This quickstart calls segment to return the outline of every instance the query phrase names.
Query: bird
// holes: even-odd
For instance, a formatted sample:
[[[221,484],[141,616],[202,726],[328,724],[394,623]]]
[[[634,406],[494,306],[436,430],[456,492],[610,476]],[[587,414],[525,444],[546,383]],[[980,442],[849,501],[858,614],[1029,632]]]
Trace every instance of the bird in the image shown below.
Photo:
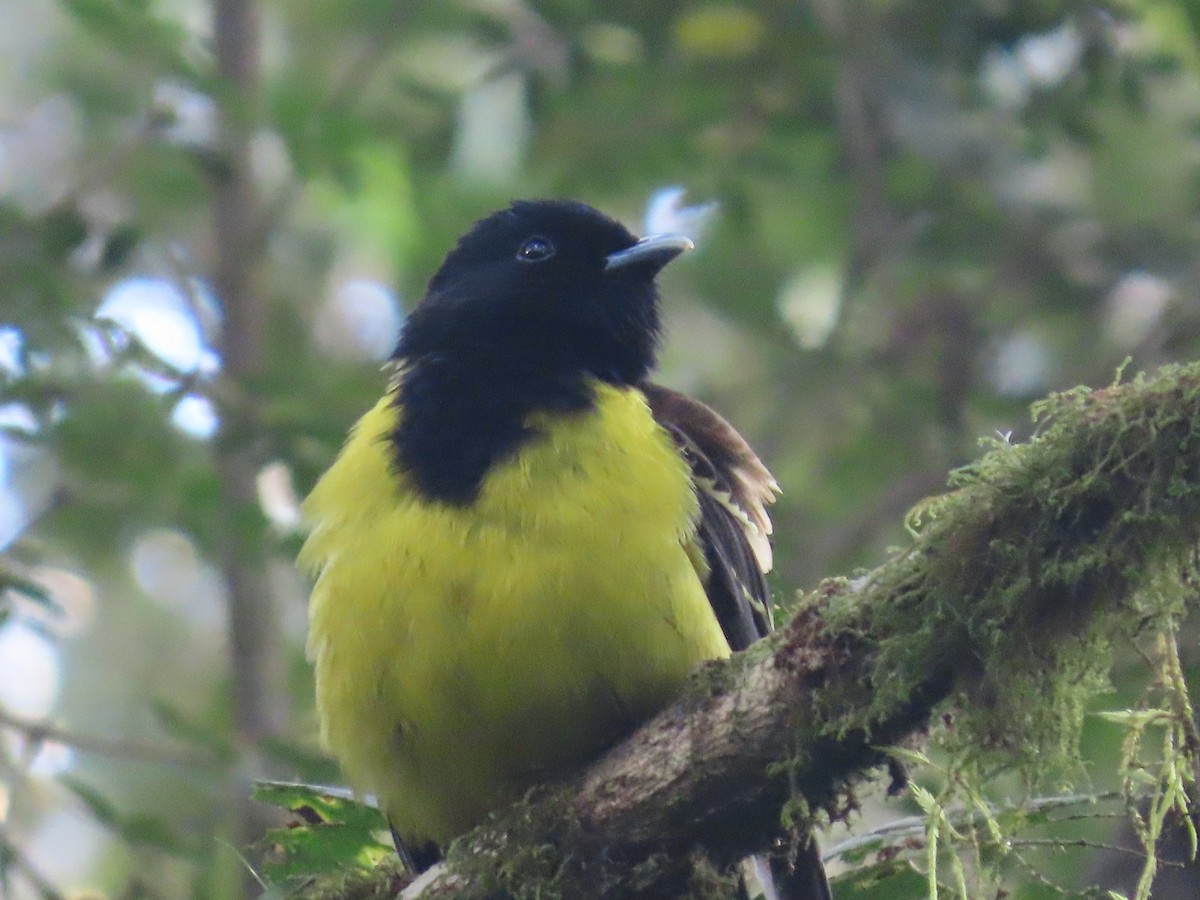
[[[417,872],[436,862],[441,847],[532,787],[578,770],[670,703],[697,665],[744,649],[774,627],[765,573],[772,567],[768,507],[780,489],[739,432],[709,406],[651,381],[662,331],[656,275],[693,244],[679,233],[637,237],[617,220],[575,200],[524,200],[480,218],[450,250],[402,326],[385,394],[353,427],[341,452],[303,503],[309,529],[299,560],[313,574],[307,652],[313,666],[321,739],[355,789],[376,795],[404,862]],[[823,900],[830,894],[815,843],[806,845],[791,868],[776,854],[767,898]]]

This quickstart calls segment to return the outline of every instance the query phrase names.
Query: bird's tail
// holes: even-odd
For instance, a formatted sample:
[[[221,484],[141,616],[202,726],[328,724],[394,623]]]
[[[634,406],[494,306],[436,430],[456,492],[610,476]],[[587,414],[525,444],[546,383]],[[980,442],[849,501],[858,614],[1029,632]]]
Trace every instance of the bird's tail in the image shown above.
[[[816,840],[811,840],[793,856],[788,853],[762,854],[749,858],[746,862],[746,892],[750,900],[760,897],[764,900],[833,900]]]
[[[438,847],[432,843],[412,843],[403,841],[389,817],[388,822],[389,828],[397,854],[404,866],[413,877],[419,875],[441,860],[441,853]]]

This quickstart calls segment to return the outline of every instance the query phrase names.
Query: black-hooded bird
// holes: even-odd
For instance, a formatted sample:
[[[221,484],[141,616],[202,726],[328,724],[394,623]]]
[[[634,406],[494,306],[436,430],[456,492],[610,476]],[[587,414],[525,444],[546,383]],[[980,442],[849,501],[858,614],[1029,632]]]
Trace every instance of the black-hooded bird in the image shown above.
[[[376,794],[406,860],[418,869],[435,859],[437,849],[528,789],[586,764],[670,702],[696,665],[744,648],[772,630],[771,607],[764,575],[771,567],[769,505],[777,484],[744,439],[713,409],[650,381],[661,331],[656,276],[665,264],[692,246],[688,237],[668,234],[637,238],[620,223],[577,201],[520,201],[477,222],[449,253],[402,329],[385,396],[354,427],[344,448],[304,503],[311,529],[300,558],[317,575],[310,603],[309,654],[314,664],[321,737],[356,789]],[[777,896],[821,899],[829,894],[814,846],[807,847]]]

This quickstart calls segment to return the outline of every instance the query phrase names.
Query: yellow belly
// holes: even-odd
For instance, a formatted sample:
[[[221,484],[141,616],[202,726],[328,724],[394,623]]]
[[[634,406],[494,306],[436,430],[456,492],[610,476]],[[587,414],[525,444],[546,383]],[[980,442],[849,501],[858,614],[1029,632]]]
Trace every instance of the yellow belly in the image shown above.
[[[386,435],[395,429],[397,412],[387,398],[361,419],[342,454],[305,502],[313,529],[301,559],[319,572],[310,603],[309,653],[314,663],[322,738],[356,788],[377,794],[398,833],[407,839],[445,841],[477,824],[488,811],[528,787],[588,760],[669,700],[698,661],[730,653],[686,549],[694,538],[696,503],[686,466],[637,393],[598,384],[594,411],[532,422],[543,434],[488,474],[476,503],[467,508],[425,503],[408,490],[395,469]]]

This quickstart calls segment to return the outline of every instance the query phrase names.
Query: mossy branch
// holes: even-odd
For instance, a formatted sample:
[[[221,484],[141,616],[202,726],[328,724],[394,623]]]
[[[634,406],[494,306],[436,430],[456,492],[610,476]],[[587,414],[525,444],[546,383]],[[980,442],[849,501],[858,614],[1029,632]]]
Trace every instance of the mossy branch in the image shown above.
[[[684,697],[570,783],[536,793],[454,845],[447,868],[413,897],[508,897],[672,896],[695,890],[709,867],[695,865],[700,855],[720,866],[776,841],[783,811],[826,809],[835,818],[854,806],[852,786],[886,760],[885,748],[921,739],[936,716],[954,713],[953,742],[974,759],[998,756],[1033,772],[1072,759],[1085,703],[1107,682],[1110,640],[1170,625],[1195,603],[1195,553],[1200,520],[1200,363],[1096,391],[1077,389],[1037,404],[1038,434],[1021,446],[999,441],[979,462],[952,474],[949,493],[922,504],[911,517],[913,544],[861,579],[827,581],[802,599],[791,625],[737,658],[705,667]]]

